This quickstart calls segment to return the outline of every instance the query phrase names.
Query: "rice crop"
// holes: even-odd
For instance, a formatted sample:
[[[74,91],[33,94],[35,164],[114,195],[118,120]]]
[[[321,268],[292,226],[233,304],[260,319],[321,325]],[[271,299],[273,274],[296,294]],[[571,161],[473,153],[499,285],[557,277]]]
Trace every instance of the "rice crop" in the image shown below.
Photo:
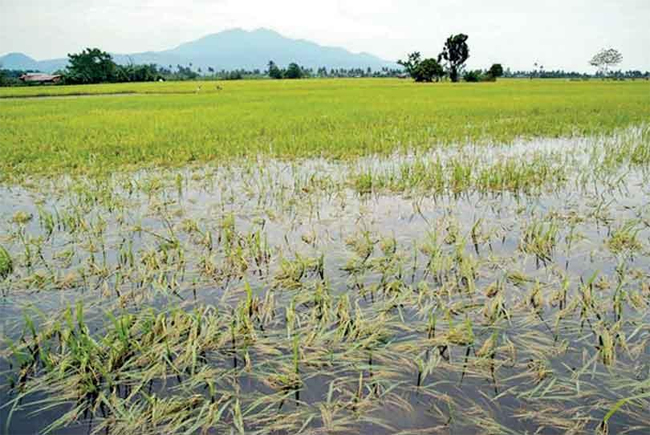
[[[75,433],[390,434],[461,433],[645,433],[649,430],[650,382],[650,129],[642,122],[649,108],[644,83],[506,82],[477,87],[419,86],[396,80],[226,83],[225,108],[210,108],[210,94],[0,100],[2,121],[9,120],[0,145],[14,154],[1,163],[5,180],[0,186],[0,418],[5,432]],[[267,148],[249,136],[263,124]],[[314,116],[329,112],[335,123],[316,122]],[[95,148],[95,158],[85,154],[84,147]],[[143,160],[129,160],[141,148]],[[120,149],[116,138],[132,144]],[[160,135],[146,136],[155,125]],[[51,117],[48,129],[40,116]],[[343,98],[353,105],[338,107]],[[196,159],[183,158],[191,149]]]
[[[5,88],[0,90],[0,97],[76,93],[87,96],[68,98],[0,98],[0,171],[4,177],[28,174],[90,173],[164,166],[182,167],[188,164],[256,158],[260,155],[284,159],[325,157],[343,159],[372,155],[389,155],[396,151],[428,150],[432,147],[504,143],[537,137],[581,137],[615,133],[619,129],[642,124],[650,117],[650,81],[613,82],[593,81],[586,82],[505,80],[497,83],[420,85],[394,79],[367,79],[363,80],[338,80],[201,82],[201,91],[197,93],[197,83],[153,83],[60,87]],[[92,95],[129,92],[131,96]]]

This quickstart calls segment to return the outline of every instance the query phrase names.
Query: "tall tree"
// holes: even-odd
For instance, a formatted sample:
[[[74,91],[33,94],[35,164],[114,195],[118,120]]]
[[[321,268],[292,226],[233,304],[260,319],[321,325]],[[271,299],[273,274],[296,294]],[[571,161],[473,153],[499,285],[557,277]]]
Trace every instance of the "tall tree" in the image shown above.
[[[469,48],[467,43],[468,35],[462,34],[455,35],[451,35],[446,42],[442,52],[439,57],[439,62],[443,59],[446,61],[448,69],[449,76],[452,82],[458,82],[465,63],[469,57]]]
[[[600,74],[606,77],[609,76],[609,72],[610,68],[614,67],[622,62],[623,58],[622,54],[616,49],[611,48],[609,49],[603,49],[594,56],[589,63],[593,66],[597,68]]]
[[[113,82],[119,80],[119,70],[109,53],[103,51],[97,48],[88,48],[77,54],[68,54],[69,64],[66,70],[65,80],[70,83],[87,84],[107,82]]]

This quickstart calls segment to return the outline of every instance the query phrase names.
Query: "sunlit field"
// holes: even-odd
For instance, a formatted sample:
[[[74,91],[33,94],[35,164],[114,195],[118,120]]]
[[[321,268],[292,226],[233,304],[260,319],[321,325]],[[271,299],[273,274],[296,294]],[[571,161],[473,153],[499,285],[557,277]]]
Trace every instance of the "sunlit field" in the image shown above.
[[[409,81],[368,79],[363,80],[256,81],[128,84],[0,89],[0,97],[23,95],[85,93],[119,93],[124,95],[38,99],[0,99],[0,168],[3,176],[68,172],[83,173],[157,165],[178,167],[193,162],[213,162],[260,155],[285,158],[312,157],[343,158],[428,149],[440,145],[508,143],[518,139],[540,137],[579,137],[605,134],[650,120],[650,82],[590,82],[506,80],[497,83],[417,85]]]
[[[209,433],[220,434],[647,433],[650,423],[650,82],[505,80],[495,83],[418,85],[409,81],[372,79],[169,83],[0,89],[0,421],[8,433]]]

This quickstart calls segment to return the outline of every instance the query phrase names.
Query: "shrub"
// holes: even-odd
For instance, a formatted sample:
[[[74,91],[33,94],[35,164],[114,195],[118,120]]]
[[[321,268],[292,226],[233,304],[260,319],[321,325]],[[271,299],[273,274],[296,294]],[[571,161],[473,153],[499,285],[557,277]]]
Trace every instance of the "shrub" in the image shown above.
[[[471,70],[464,73],[463,77],[464,81],[469,82],[480,82],[485,80],[485,77],[483,71],[479,70]]]

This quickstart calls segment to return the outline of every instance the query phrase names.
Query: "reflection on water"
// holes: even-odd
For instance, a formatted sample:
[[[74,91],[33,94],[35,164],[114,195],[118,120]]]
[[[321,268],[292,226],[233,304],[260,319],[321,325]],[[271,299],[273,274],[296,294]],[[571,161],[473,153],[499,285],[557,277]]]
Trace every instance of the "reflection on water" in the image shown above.
[[[603,430],[603,418],[619,399],[642,393],[648,382],[649,226],[648,185],[639,171],[587,183],[581,178],[587,169],[575,169],[564,186],[532,193],[479,194],[471,189],[453,196],[417,192],[358,194],[349,182],[350,174],[358,169],[390,172],[412,159],[449,159],[449,154],[362,160],[352,164],[312,160],[297,164],[263,161],[248,165],[114,176],[111,180],[61,180],[36,187],[4,186],[0,192],[0,243],[10,251],[18,267],[4,284],[0,312],[2,336],[16,343],[33,338],[25,330],[24,312],[34,319],[37,329],[44,328],[66,308],[82,302],[90,336],[99,337],[112,327],[106,312],[145,316],[179,308],[188,313],[207,309],[201,321],[221,332],[240,320],[239,307],[247,305],[254,329],[245,333],[246,348],[214,339],[197,363],[213,377],[218,388],[237,394],[246,430],[285,433],[319,431],[334,433],[534,432],[557,433]],[[44,429],[75,402],[35,414],[47,388],[16,402],[17,390],[10,388],[20,370],[8,344],[3,344],[0,422],[6,422],[15,404],[10,433],[29,433]],[[209,425],[200,404],[216,401],[205,388],[198,388],[197,373],[185,371],[149,380],[148,389],[158,397],[200,403],[185,417],[193,420],[182,431],[223,433],[224,428],[238,428],[234,402],[225,402],[222,420]],[[583,164],[593,142],[559,140],[480,151],[484,160],[541,153],[549,158],[562,151]],[[650,423],[642,408],[649,403],[643,398],[625,405],[607,421],[609,430],[643,433]],[[81,431],[130,427],[105,405],[82,417]],[[146,396],[134,394],[127,401],[146,416]],[[277,377],[295,362],[298,385]],[[286,397],[265,408],[254,401],[284,392]],[[246,305],[248,284],[256,302]],[[178,338],[180,343],[194,339],[190,335]],[[147,362],[130,369],[137,374]],[[116,397],[128,397],[118,387]]]

